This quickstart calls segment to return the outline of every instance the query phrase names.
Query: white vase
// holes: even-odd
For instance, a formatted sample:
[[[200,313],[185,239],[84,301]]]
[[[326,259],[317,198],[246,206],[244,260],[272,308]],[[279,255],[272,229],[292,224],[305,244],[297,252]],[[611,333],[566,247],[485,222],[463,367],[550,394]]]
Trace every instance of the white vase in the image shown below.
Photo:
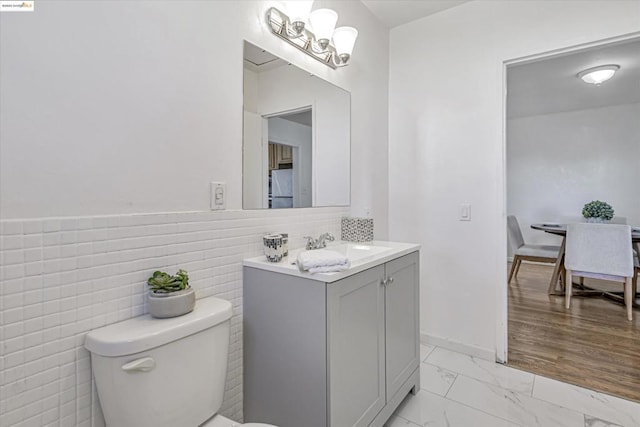
[[[152,291],[149,291],[149,313],[152,317],[161,318],[166,318],[175,317],[189,313],[195,308],[195,293],[193,288],[189,287],[181,291],[166,293],[156,293]]]

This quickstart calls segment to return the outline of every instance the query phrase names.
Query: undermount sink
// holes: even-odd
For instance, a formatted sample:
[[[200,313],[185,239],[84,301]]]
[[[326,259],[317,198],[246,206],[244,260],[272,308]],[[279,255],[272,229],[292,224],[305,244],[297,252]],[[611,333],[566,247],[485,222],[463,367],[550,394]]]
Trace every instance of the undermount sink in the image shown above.
[[[326,249],[338,252],[348,258],[352,264],[368,259],[377,255],[391,250],[391,247],[377,246],[368,244],[350,243],[341,243],[336,245],[328,245]]]

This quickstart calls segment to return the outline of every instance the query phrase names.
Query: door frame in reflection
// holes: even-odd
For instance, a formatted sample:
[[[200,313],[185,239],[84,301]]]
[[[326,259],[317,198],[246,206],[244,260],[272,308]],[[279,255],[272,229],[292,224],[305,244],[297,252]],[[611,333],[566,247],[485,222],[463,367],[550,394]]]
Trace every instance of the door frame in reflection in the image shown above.
[[[269,149],[271,144],[290,146],[292,150],[292,208],[312,207],[314,199],[314,181],[313,177],[315,144],[314,119],[314,107],[308,105],[299,108],[262,116],[262,149],[263,208],[273,208],[271,179],[272,161]],[[296,120],[290,120],[293,116]]]

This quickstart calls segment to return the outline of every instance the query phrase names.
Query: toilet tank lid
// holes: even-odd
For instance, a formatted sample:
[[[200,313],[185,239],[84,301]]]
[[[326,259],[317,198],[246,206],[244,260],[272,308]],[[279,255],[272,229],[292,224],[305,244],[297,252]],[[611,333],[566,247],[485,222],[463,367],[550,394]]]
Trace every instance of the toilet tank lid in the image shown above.
[[[232,304],[228,301],[213,297],[209,297],[197,300],[193,311],[185,315],[172,318],[160,319],[145,315],[127,320],[90,331],[85,338],[85,348],[91,352],[103,356],[110,356],[114,357],[134,354],[154,348],[207,329],[230,319],[232,312]]]

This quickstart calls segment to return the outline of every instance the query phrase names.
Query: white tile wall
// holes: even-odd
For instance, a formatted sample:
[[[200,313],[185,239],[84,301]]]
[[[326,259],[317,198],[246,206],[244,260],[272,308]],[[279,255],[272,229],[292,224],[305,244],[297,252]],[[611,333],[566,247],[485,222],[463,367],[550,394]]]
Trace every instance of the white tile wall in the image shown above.
[[[225,397],[221,414],[242,421],[242,259],[262,254],[261,235],[274,231],[289,232],[290,248],[301,247],[303,234],[317,235],[326,231],[339,235],[341,217],[348,214],[348,208],[314,208],[292,210],[173,213],[0,221],[0,418],[2,427],[17,426],[103,426],[104,422],[92,378],[89,354],[83,347],[84,336],[89,330],[146,313],[146,279],[156,269],[175,271],[179,268],[187,269],[198,298],[215,295],[233,302],[234,311],[231,324],[230,352]]]

